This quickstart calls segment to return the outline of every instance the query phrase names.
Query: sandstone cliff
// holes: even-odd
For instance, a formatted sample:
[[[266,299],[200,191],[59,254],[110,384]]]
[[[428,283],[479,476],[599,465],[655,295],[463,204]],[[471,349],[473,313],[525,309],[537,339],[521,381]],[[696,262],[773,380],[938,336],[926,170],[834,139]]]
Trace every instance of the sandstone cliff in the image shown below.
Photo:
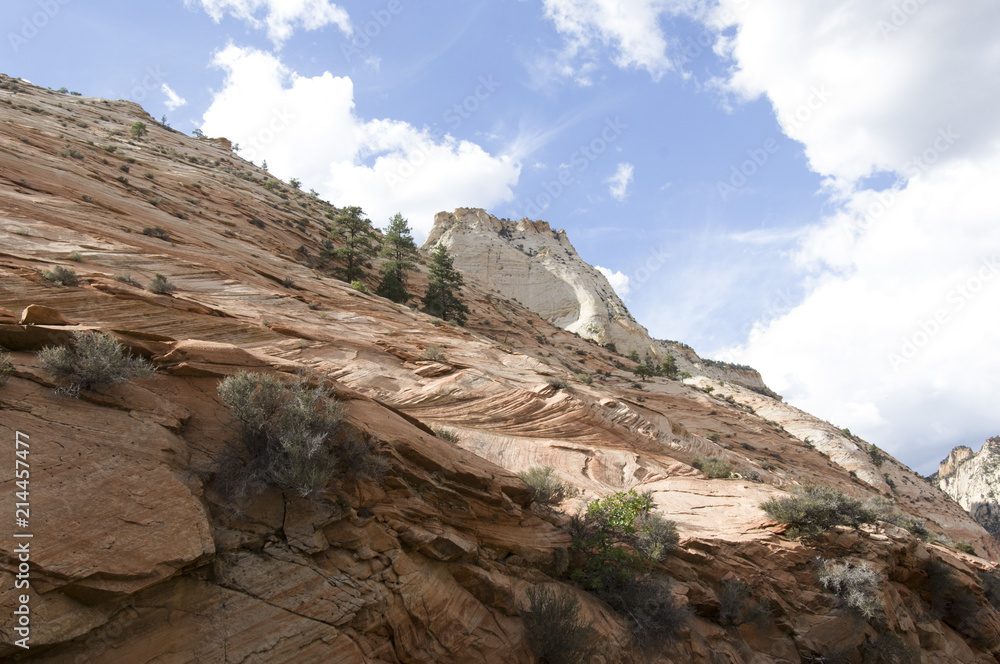
[[[992,437],[985,442],[980,452],[974,453],[971,448],[964,446],[956,447],[941,464],[935,479],[942,490],[956,500],[964,508],[989,532],[995,537],[1000,538],[1000,451],[1000,437]]]
[[[10,512],[0,526],[0,658],[25,662],[213,662],[534,663],[523,617],[531,587],[559,588],[581,599],[584,619],[599,637],[589,662],[816,662],[837,655],[856,662],[887,634],[920,651],[924,662],[995,662],[1000,650],[1000,615],[988,602],[976,572],[994,566],[1000,546],[953,501],[893,459],[868,469],[858,443],[758,392],[697,374],[686,382],[658,378],[638,385],[614,353],[552,325],[520,304],[470,282],[464,295],[472,311],[467,328],[458,328],[332,279],[323,253],[329,204],[274,180],[213,141],[193,139],[159,125],[133,104],[57,94],[20,83],[18,92],[0,91],[0,345],[12,351],[13,375],[0,390],[0,492],[11,497],[16,489],[11,443],[19,430],[31,439],[31,650],[13,645],[19,562]],[[216,472],[236,425],[216,393],[220,379],[242,369],[331,382],[347,409],[346,427],[374,438],[392,469],[386,482],[334,481],[317,501],[271,489],[238,510],[219,494]],[[693,611],[676,638],[652,653],[635,650],[624,618],[568,580],[575,561],[567,515],[585,501],[630,488],[652,492],[657,511],[677,522],[681,543],[657,569],[675,580],[671,593]],[[836,528],[813,540],[791,540],[756,505],[805,482],[826,484],[862,498],[886,493],[933,532],[973,544],[976,556],[884,524],[859,530]],[[45,345],[66,343],[73,330],[105,330],[156,365],[157,376],[83,392],[78,400],[57,394],[34,352]],[[879,574],[884,621],[860,622],[817,585],[816,557],[864,560]],[[555,510],[541,506],[515,473],[545,463],[582,493]],[[735,579],[772,608],[767,620],[734,624],[720,618],[726,583]],[[952,605],[935,608],[929,561],[941,565],[966,601],[963,616]],[[730,479],[711,479],[692,466],[699,454],[726,459],[738,473]],[[80,280],[76,287],[54,286],[42,274],[56,266],[74,269]],[[140,287],[160,272],[178,287],[174,294],[158,296]],[[134,141],[127,130],[137,119],[147,123],[150,135]],[[805,444],[797,425],[829,434]],[[433,434],[436,427],[457,434],[458,444]],[[887,489],[875,481],[887,472],[896,482]],[[411,286],[419,294],[427,283],[418,273]]]

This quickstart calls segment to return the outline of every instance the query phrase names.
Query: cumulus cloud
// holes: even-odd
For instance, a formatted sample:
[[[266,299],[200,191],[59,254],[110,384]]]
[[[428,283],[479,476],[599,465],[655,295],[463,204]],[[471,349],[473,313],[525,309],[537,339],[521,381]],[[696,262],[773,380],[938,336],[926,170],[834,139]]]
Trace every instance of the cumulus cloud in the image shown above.
[[[811,169],[822,175],[835,211],[802,234],[794,259],[808,288],[803,302],[784,315],[757,325],[745,344],[723,355],[757,366],[771,385],[799,406],[865,435],[927,473],[954,443],[973,444],[1000,428],[990,396],[1000,391],[1000,356],[993,352],[1000,340],[1000,274],[995,257],[1000,254],[999,191],[993,182],[1000,163],[1000,87],[991,83],[1000,65],[1000,13],[990,0],[973,0],[962,5],[881,0],[802,3],[797,0],[721,0],[717,16],[725,16],[736,33],[718,42],[716,51],[732,59],[731,75],[717,84],[743,100],[767,96],[785,133],[803,144]],[[896,182],[884,189],[868,186],[868,176],[888,173]]]
[[[215,54],[214,65],[226,71],[225,83],[204,115],[202,129],[208,135],[225,136],[241,146],[241,156],[259,163],[266,158],[270,171],[285,180],[296,176],[336,205],[361,205],[377,225],[384,225],[395,212],[403,212],[418,235],[425,235],[433,224],[434,213],[468,205],[491,206],[513,199],[512,188],[519,178],[520,166],[512,157],[491,155],[478,145],[446,135],[439,137],[400,120],[360,118],[354,111],[353,82],[349,77],[336,77],[328,72],[314,77],[303,77],[292,71],[271,53],[231,45]]]
[[[628,188],[633,180],[634,168],[632,164],[624,162],[618,164],[615,174],[605,181],[609,186],[609,192],[612,197],[620,202],[624,202],[628,196]]]
[[[173,111],[187,104],[187,101],[179,96],[176,92],[165,83],[162,86],[162,91],[167,98],[165,104],[168,110]]]
[[[608,281],[617,294],[623,299],[627,298],[629,294],[629,277],[620,271],[613,271],[604,267],[594,265],[595,269],[605,276]]]
[[[565,53],[551,66],[565,75],[576,77],[578,82],[586,85],[590,83],[589,77],[580,75],[580,71],[589,72],[593,67],[594,51],[596,43],[613,50],[613,61],[618,67],[645,69],[656,80],[673,67],[666,54],[667,42],[659,22],[661,14],[677,4],[666,0],[544,0],[545,15],[566,40]]]
[[[270,39],[279,46],[290,38],[296,29],[317,30],[335,24],[345,35],[350,35],[352,31],[349,15],[343,8],[326,0],[185,0],[187,5],[201,6],[215,22],[219,22],[227,14],[249,24],[256,29],[266,29]]]

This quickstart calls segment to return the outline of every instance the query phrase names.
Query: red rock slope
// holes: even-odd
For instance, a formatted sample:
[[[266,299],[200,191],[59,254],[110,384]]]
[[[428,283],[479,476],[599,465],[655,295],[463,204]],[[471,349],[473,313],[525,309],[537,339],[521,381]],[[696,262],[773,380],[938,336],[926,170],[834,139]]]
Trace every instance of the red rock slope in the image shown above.
[[[515,303],[471,285],[465,293],[474,312],[465,330],[353,289],[327,275],[321,254],[329,205],[279,182],[228,152],[223,143],[193,139],[157,124],[134,104],[64,96],[3,78],[0,107],[0,344],[11,350],[15,374],[0,390],[0,493],[14,495],[14,432],[26,432],[31,440],[31,650],[13,646],[16,558],[11,511],[0,524],[0,656],[14,662],[532,662],[522,616],[528,588],[556,584],[582,598],[584,616],[600,637],[592,662],[808,662],[840,652],[855,662],[878,631],[846,614],[816,583],[816,556],[867,560],[882,576],[887,630],[934,662],[992,662],[1000,644],[1000,616],[986,604],[974,573],[1000,553],[995,542],[954,503],[892,459],[876,474],[893,473],[898,505],[916,516],[931,515],[930,529],[973,544],[982,558],[924,542],[892,526],[858,532],[840,529],[808,544],[787,540],[755,505],[795,483],[820,482],[862,497],[879,491],[863,467],[851,477],[846,461],[800,440],[748,408],[752,393],[722,385],[711,395],[695,386],[658,378],[640,386],[614,364],[624,359],[550,325]],[[238,511],[217,493],[213,469],[235,426],[217,395],[218,380],[241,369],[323,377],[334,382],[353,429],[372,434],[393,469],[385,485],[335,482],[318,502],[270,491]],[[665,649],[643,655],[632,649],[623,617],[565,580],[571,545],[565,515],[533,504],[531,491],[513,473],[540,464],[551,465],[587,499],[628,488],[652,490],[658,510],[677,522],[683,540],[661,569],[676,580],[673,591],[695,614]],[[157,376],[84,393],[76,400],[55,394],[33,351],[66,341],[75,328],[108,331],[156,364]],[[976,603],[977,629],[928,609],[925,562],[942,559]],[[773,606],[773,619],[761,625],[719,625],[721,581],[739,578]],[[763,481],[708,479],[690,465],[699,453],[727,458],[745,478],[756,472]],[[153,295],[115,277],[146,283],[160,272],[179,288],[173,295]],[[41,275],[58,264],[80,275],[79,287],[53,287]],[[50,307],[67,320],[35,318],[61,324],[18,324],[28,305]],[[148,124],[149,136],[132,141],[128,128],[138,119]],[[459,433],[458,446],[433,435],[431,425]],[[568,378],[570,390],[550,387],[551,378]]]

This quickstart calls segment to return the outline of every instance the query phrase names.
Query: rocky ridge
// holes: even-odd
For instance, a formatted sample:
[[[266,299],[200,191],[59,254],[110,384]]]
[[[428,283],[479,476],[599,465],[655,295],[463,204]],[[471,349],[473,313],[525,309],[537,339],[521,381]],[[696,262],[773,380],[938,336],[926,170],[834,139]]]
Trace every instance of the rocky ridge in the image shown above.
[[[221,142],[195,139],[159,125],[135,104],[65,96],[4,77],[0,89],[0,345],[12,351],[13,375],[0,390],[0,437],[32,436],[32,643],[25,653],[11,643],[17,560],[9,519],[0,531],[0,658],[34,662],[534,662],[523,619],[529,588],[545,586],[575,594],[601,643],[590,662],[810,662],[839,653],[856,661],[880,633],[893,633],[928,662],[995,662],[1000,650],[1000,616],[984,599],[976,571],[994,566],[1000,546],[954,502],[889,456],[877,467],[858,441],[759,392],[695,372],[687,382],[656,379],[638,385],[617,354],[565,331],[471,279],[464,295],[473,313],[463,330],[331,279],[323,253],[330,205],[284,184],[229,152]],[[217,393],[219,380],[241,369],[329,381],[347,408],[346,427],[374,437],[393,470],[385,483],[337,481],[315,502],[271,490],[237,511],[220,496],[213,476],[225,445],[237,432]],[[584,501],[629,488],[652,492],[658,512],[678,523],[681,544],[658,569],[675,580],[672,592],[694,612],[677,638],[655,653],[636,652],[622,617],[565,578],[573,555],[566,517]],[[817,481],[862,498],[885,494],[885,474],[897,505],[938,533],[973,544],[976,556],[887,525],[860,530],[835,528],[816,540],[789,541],[756,505],[794,485]],[[56,395],[34,352],[45,345],[66,343],[74,330],[105,330],[156,365],[158,375],[69,397]],[[817,556],[867,562],[881,576],[885,625],[861,624],[817,585]],[[938,560],[975,599],[978,621],[974,631],[958,615],[929,611],[927,563]],[[727,625],[720,621],[722,583],[736,578],[773,608],[768,622]],[[515,473],[544,463],[583,493],[554,511],[540,505]],[[739,473],[732,479],[710,479],[692,466],[699,454],[727,459]],[[78,287],[52,286],[41,273],[56,266],[74,269]],[[178,287],[173,295],[155,295],[138,286],[160,272]],[[0,464],[0,491],[14,493],[13,463]],[[127,130],[137,119],[148,124],[149,136],[134,141]],[[434,427],[458,434],[457,445],[433,434]],[[426,277],[416,274],[411,287],[421,293]],[[826,434],[803,442],[805,427]]]
[[[760,389],[767,389],[758,372],[749,368],[703,360],[689,347],[680,343],[653,339],[646,328],[636,321],[604,275],[581,259],[564,231],[552,229],[548,222],[523,219],[517,222],[498,218],[481,209],[460,208],[451,213],[441,212],[436,215],[434,226],[423,246],[426,251],[441,243],[452,253],[457,267],[476,280],[481,287],[495,291],[520,303],[554,325],[602,345],[610,345],[625,355],[635,352],[642,358],[648,355],[658,358],[673,354],[681,371]]]
[[[941,462],[938,473],[932,478],[944,492],[953,498],[964,508],[989,532],[995,537],[1000,538],[1000,469],[1000,437],[994,437],[987,440],[977,454],[967,446],[958,446]]]

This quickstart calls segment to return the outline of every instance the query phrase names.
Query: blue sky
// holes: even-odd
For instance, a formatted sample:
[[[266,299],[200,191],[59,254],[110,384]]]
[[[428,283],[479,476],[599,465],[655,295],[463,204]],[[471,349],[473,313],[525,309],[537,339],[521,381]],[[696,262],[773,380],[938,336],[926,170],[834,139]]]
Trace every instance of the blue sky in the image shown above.
[[[498,216],[542,218],[567,231],[584,260],[606,269],[638,319],[657,337],[682,340],[706,355],[755,365],[789,401],[873,440],[925,473],[957,443],[975,445],[1000,431],[996,406],[1000,377],[1000,293],[990,261],[1000,247],[995,179],[1000,158],[1000,7],[992,0],[953,3],[876,0],[538,0],[434,3],[309,0],[167,0],[137,3],[67,0],[8,0],[0,10],[4,33],[0,70],[52,88],[67,87],[87,95],[135,101],[179,130],[227,136],[250,158],[284,179],[297,177],[336,205],[362,205],[378,226],[399,210],[424,237],[436,211],[482,206]]]

